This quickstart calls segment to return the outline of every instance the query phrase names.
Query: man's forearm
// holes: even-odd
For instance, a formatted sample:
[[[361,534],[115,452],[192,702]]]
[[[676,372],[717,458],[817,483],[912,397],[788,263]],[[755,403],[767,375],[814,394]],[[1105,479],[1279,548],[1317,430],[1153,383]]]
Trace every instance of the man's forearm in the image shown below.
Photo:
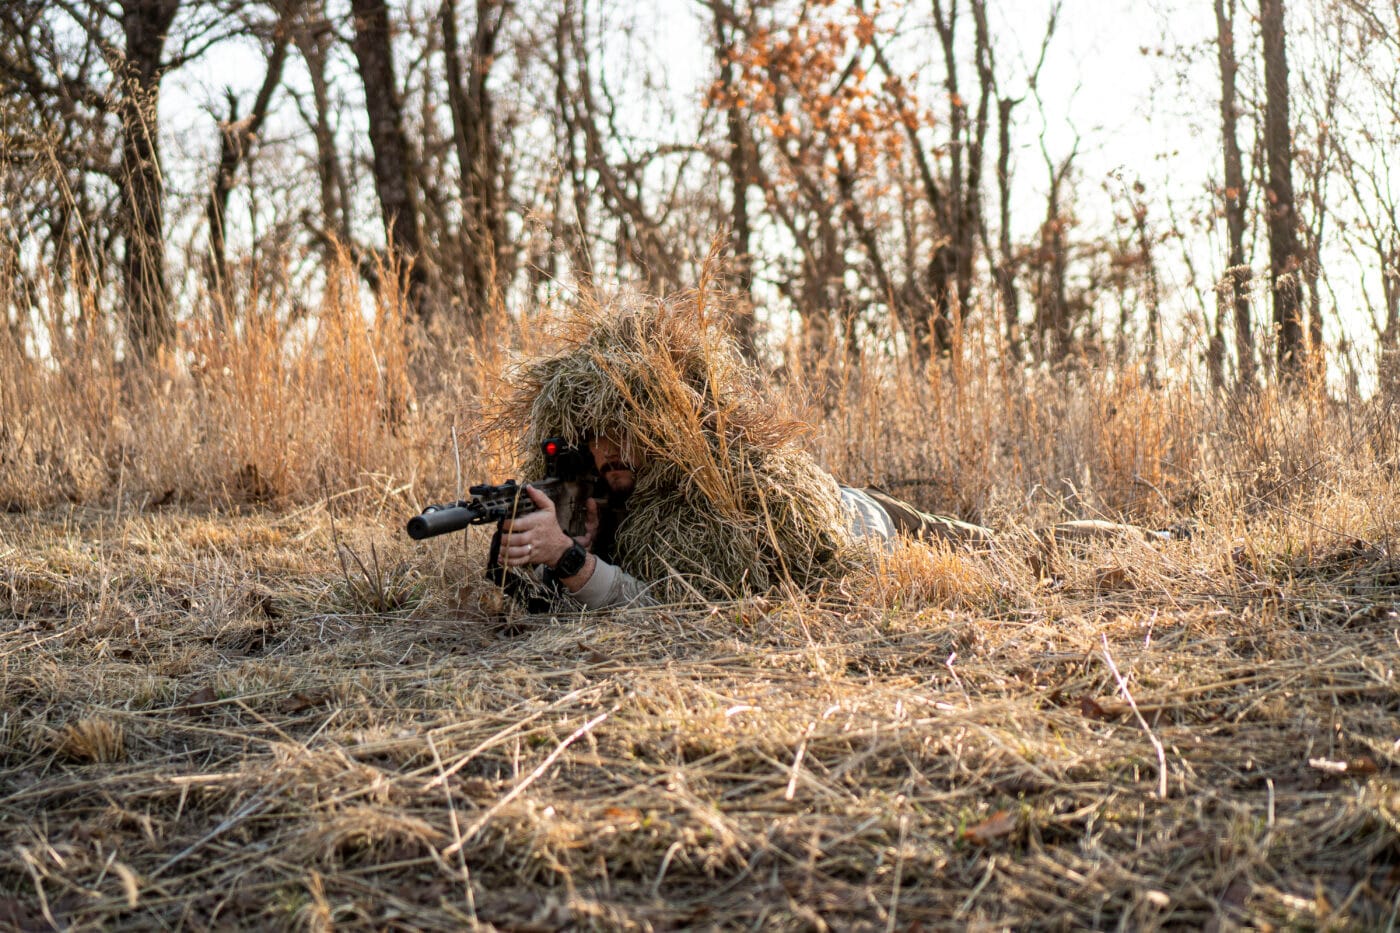
[[[587,562],[579,574],[561,580],[571,597],[587,609],[600,609],[631,605],[645,606],[655,604],[647,592],[647,586],[621,569],[590,554]]]
[[[558,580],[572,596],[585,587],[597,568],[598,559],[592,552],[588,553],[583,566],[578,573],[568,577],[562,577]]]

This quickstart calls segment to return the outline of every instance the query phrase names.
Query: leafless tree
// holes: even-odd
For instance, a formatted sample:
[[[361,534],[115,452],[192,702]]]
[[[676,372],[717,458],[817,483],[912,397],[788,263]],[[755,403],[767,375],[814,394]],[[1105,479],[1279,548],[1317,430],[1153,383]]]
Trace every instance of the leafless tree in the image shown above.
[[[291,22],[293,40],[307,71],[311,92],[311,105],[309,110],[299,94],[292,95],[297,110],[312,132],[315,152],[314,158],[321,211],[320,217],[306,220],[315,239],[322,247],[328,260],[333,258],[336,250],[352,243],[350,209],[350,187],[337,143],[328,63],[336,37],[324,13],[324,0],[302,0],[298,14]]]
[[[756,355],[753,309],[753,225],[750,213],[749,189],[755,180],[754,168],[755,146],[743,108],[738,104],[736,74],[737,46],[743,33],[752,27],[752,13],[744,20],[737,8],[721,0],[702,0],[709,13],[713,30],[713,52],[716,66],[719,103],[724,111],[726,133],[724,162],[730,186],[730,201],[728,215],[732,280],[728,285],[744,302],[735,328],[741,346],[750,359]]]
[[[54,23],[52,11],[36,1],[0,5],[0,94],[5,120],[3,139],[4,224],[11,273],[22,281],[29,277],[19,256],[21,239],[49,273],[49,287],[61,295],[72,287],[81,293],[100,290],[110,268],[116,268],[120,230],[116,195],[118,130],[107,59],[85,30],[74,28],[65,17]],[[65,303],[60,300],[52,312],[62,321]]]
[[[82,275],[105,272],[106,256],[118,253],[123,318],[131,356],[150,356],[175,335],[167,275],[164,189],[159,112],[161,84],[166,75],[230,36],[229,19],[243,4],[238,0],[181,4],[180,0],[123,0],[110,4],[87,0],[56,4],[19,0],[6,5],[0,23],[0,68],[33,108],[39,125],[65,128],[31,140],[53,164],[48,180],[59,188],[48,193],[69,221],[85,225]],[[100,227],[91,223],[100,188],[110,192],[111,207]],[[39,214],[49,213],[49,203],[34,201]]]
[[[1221,89],[1220,111],[1221,115],[1224,183],[1220,193],[1227,227],[1228,251],[1225,278],[1221,285],[1223,298],[1233,310],[1234,330],[1238,385],[1252,385],[1255,377],[1255,346],[1250,303],[1252,270],[1244,248],[1246,225],[1246,206],[1250,203],[1249,184],[1244,172],[1242,154],[1238,141],[1239,110],[1237,80],[1239,65],[1235,50],[1234,27],[1237,9],[1237,0],[1214,0],[1217,57]]]
[[[1330,185],[1336,173],[1336,148],[1331,140],[1338,120],[1345,51],[1341,41],[1335,41],[1332,48],[1313,58],[1301,75],[1299,101],[1299,118],[1295,120],[1294,139],[1295,160],[1302,179],[1302,189],[1298,196],[1301,273],[1307,299],[1308,364],[1315,379],[1325,377],[1326,358],[1323,329],[1323,286],[1325,274],[1322,251],[1329,221],[1334,218]],[[1319,23],[1319,27],[1341,40],[1333,24]]]
[[[1058,161],[1053,160],[1047,151],[1042,149],[1050,182],[1046,200],[1046,213],[1040,227],[1039,247],[1032,265],[1034,270],[1035,327],[1044,355],[1055,363],[1063,362],[1069,354],[1073,344],[1074,315],[1067,287],[1069,256],[1068,228],[1073,217],[1065,202],[1065,191],[1077,151]]]
[[[247,159],[267,117],[274,93],[281,82],[292,29],[290,20],[297,14],[294,8],[278,14],[271,27],[264,77],[245,116],[239,114],[239,99],[232,90],[227,90],[228,116],[219,126],[219,152],[206,210],[209,227],[209,274],[211,289],[215,296],[215,313],[222,317],[227,314],[233,298],[226,254],[227,216],[229,201],[239,169]]]
[[[427,288],[428,274],[421,256],[422,247],[417,200],[413,183],[414,165],[405,131],[403,112],[394,64],[390,18],[386,0],[352,0],[354,27],[353,47],[363,85],[373,159],[375,185],[387,233],[397,260],[408,270],[403,282],[410,304],[419,320],[428,318]]]
[[[465,69],[458,34],[458,16],[455,0],[443,0],[440,16],[443,31],[448,100],[452,116],[453,136],[458,162],[458,185],[462,208],[462,271],[470,314],[479,321],[499,301],[502,285],[511,277],[513,256],[505,223],[503,169],[495,119],[495,102],[488,83],[503,25],[514,4],[508,0],[475,0],[475,25]]]
[[[1343,240],[1359,257],[1361,264],[1376,268],[1380,291],[1378,307],[1370,283],[1362,282],[1361,291],[1371,311],[1373,329],[1384,353],[1400,354],[1400,195],[1393,183],[1397,168],[1395,152],[1400,151],[1400,0],[1385,4],[1343,0],[1336,6],[1337,21],[1347,29],[1347,69],[1354,79],[1356,92],[1343,98],[1339,104],[1349,132],[1334,132],[1327,137],[1354,217],[1340,232]]]
[[[1293,158],[1287,40],[1284,0],[1261,0],[1260,17],[1265,89],[1265,152],[1267,167],[1266,197],[1277,360],[1280,374],[1294,378],[1302,371],[1306,352],[1300,298],[1299,276],[1302,268],[1298,238],[1298,220],[1293,183]]]
[[[144,355],[169,342],[173,334],[165,260],[164,211],[164,183],[160,158],[159,109],[160,84],[164,73],[165,42],[179,8],[179,0],[122,0],[119,16],[126,47],[116,70],[121,91],[118,107],[122,129],[121,165],[119,180],[123,217],[126,223],[123,265],[126,300],[133,348]]]
[[[945,353],[951,346],[954,315],[965,320],[973,310],[974,272],[979,241],[984,225],[982,180],[991,101],[996,93],[994,62],[985,0],[972,0],[973,58],[977,76],[975,109],[970,112],[963,92],[957,31],[962,22],[958,0],[932,0],[933,25],[942,58],[944,92],[949,103],[946,139],[940,144],[947,154],[947,173],[940,173],[920,134],[925,124],[915,116],[907,85],[896,81],[889,84],[905,117],[904,122],[919,183],[934,220],[933,247],[920,276],[912,277],[902,291],[903,318],[909,322],[916,346],[922,347],[930,333],[937,349]],[[876,63],[890,78],[899,78],[886,53],[876,45]],[[1003,277],[1000,281],[1002,296],[1015,304],[1013,284]],[[911,312],[908,305],[929,307],[928,317]],[[1006,103],[1004,128],[1009,126],[1010,103]],[[1008,171],[1009,160],[999,163],[999,171]],[[1001,257],[1009,261],[1009,248]],[[1010,272],[1004,261],[1003,272]]]
[[[548,62],[553,78],[559,164],[563,167],[570,212],[565,227],[574,274],[587,290],[599,271],[627,274],[652,293],[665,293],[693,282],[705,242],[682,186],[690,175],[689,160],[701,154],[702,146],[683,137],[640,136],[635,130],[638,104],[618,94],[607,50],[630,42],[628,23],[609,20],[610,6],[585,0],[566,0],[553,22],[552,55]]]
[[[352,0],[353,20],[339,25],[323,0],[13,0],[0,6],[0,266],[24,301],[48,301],[70,314],[110,308],[130,356],[153,352],[176,334],[175,290],[205,275],[221,309],[230,306],[230,286],[308,243],[327,258],[348,250],[373,287],[381,256],[354,215],[376,210],[408,276],[404,283],[414,312],[491,327],[488,310],[625,280],[657,293],[694,284],[712,242],[727,255],[725,288],[739,297],[735,326],[748,354],[763,356],[761,320],[791,314],[817,370],[857,377],[870,352],[904,352],[917,366],[957,352],[964,322],[993,305],[1010,357],[1092,360],[1118,326],[1119,358],[1158,369],[1172,310],[1161,246],[1181,225],[1158,189],[1129,195],[1125,218],[1105,230],[1082,205],[1094,188],[1075,152],[1041,150],[1045,171],[1033,201],[1020,194],[1032,175],[1014,164],[1030,105],[1049,115],[1038,85],[1061,8],[1050,4],[1038,62],[1008,55],[987,0],[938,0],[897,10],[856,0],[833,4],[759,0],[697,0],[691,5],[705,87],[684,89],[646,49],[645,14],[599,0],[429,0],[393,7],[385,0]],[[1258,54],[1239,0],[1213,0],[1223,173],[1210,195],[1223,235],[1217,319],[1202,330],[1213,381],[1222,382],[1233,354],[1241,386],[1258,383],[1260,329],[1251,302],[1251,239],[1268,234],[1275,352],[1267,358],[1289,377],[1320,361],[1337,244],[1365,257],[1377,339],[1400,340],[1400,290],[1390,165],[1400,90],[1400,3],[1327,0],[1307,13],[1340,23],[1325,62],[1308,34],[1285,26],[1283,0],[1263,0]],[[200,103],[219,123],[210,164],[162,166],[158,116],[162,80],[210,46],[260,38],[264,60],[248,87]],[[165,190],[194,176],[203,228]],[[671,120],[661,89],[675,98],[706,90],[705,106]],[[252,236],[244,250],[233,219],[245,202]],[[275,165],[314,166],[314,171],[271,174]],[[1190,264],[1200,255],[1183,244],[1177,262]]]

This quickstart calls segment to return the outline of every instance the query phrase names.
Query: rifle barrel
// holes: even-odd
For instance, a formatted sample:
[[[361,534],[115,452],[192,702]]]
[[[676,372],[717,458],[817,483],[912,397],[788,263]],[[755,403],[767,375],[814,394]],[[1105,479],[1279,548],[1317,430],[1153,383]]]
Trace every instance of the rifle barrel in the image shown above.
[[[482,515],[479,509],[458,503],[453,505],[429,506],[424,512],[408,521],[406,530],[410,537],[417,541],[463,529],[472,524],[480,522]]]

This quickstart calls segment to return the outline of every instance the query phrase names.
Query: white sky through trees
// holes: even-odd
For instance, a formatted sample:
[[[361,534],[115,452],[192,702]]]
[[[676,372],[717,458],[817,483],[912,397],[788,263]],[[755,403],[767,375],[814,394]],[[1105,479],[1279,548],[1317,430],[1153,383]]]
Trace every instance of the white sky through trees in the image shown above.
[[[1040,49],[1050,3],[1045,0],[1008,0],[989,7],[1001,94],[1026,97],[1017,109],[1013,157],[1016,239],[1029,240],[1044,214],[1047,170],[1040,143],[1053,161],[1064,158],[1079,141],[1071,199],[1084,229],[1111,236],[1112,216],[1135,181],[1144,184],[1150,224],[1162,231],[1177,225],[1183,235],[1157,246],[1169,347],[1172,328],[1188,327],[1188,344],[1202,348],[1199,292],[1221,274],[1226,250],[1222,223],[1212,222],[1210,188],[1221,176],[1219,90],[1214,44],[1215,24],[1210,0],[1065,0],[1040,73],[1039,106],[1025,84]],[[665,110],[639,106],[636,133],[660,141],[693,142],[700,98],[712,72],[707,29],[693,0],[662,0],[654,4],[606,3],[604,15],[635,24],[606,67],[635,79],[648,69],[664,84],[678,118],[669,125],[654,117]],[[171,196],[196,202],[207,185],[216,139],[211,103],[223,112],[223,88],[232,86],[247,102],[262,77],[261,52],[247,42],[225,46],[168,78],[162,105]],[[1347,255],[1325,257],[1339,314],[1326,313],[1329,345],[1342,337],[1340,319],[1357,343],[1372,341],[1356,282],[1376,283],[1377,270],[1361,268]],[[906,17],[898,52],[922,73],[922,99],[933,102],[942,70],[935,34],[926,25],[928,5],[883,4],[886,17]],[[346,99],[341,134],[358,158],[367,157],[359,88],[347,50],[342,49],[336,69],[337,86]],[[1241,65],[1242,108],[1248,111],[1257,82],[1252,61],[1257,42],[1254,5],[1245,1],[1238,12],[1236,43]],[[1299,26],[1289,38],[1294,80],[1326,51],[1326,38]],[[304,133],[284,90],[263,137],[269,141]],[[355,212],[357,234],[368,241],[382,241],[381,222],[367,183]],[[995,126],[989,132],[985,182],[990,216],[995,218]],[[1313,21],[1326,0],[1290,3],[1290,17],[1301,25]],[[306,84],[301,63],[293,56],[284,79],[296,88]],[[197,224],[199,211],[171,206],[172,223]],[[1239,134],[1248,159],[1254,132],[1253,120],[1245,115]],[[1310,117],[1295,98],[1292,118],[1300,134]],[[1261,241],[1252,249],[1255,270],[1267,268],[1267,251]],[[247,235],[247,218],[233,217],[232,245]],[[500,94],[512,95],[509,73],[495,74]],[[972,22],[965,9],[959,35],[970,42]],[[1183,256],[1187,249],[1195,260],[1195,290]],[[962,79],[969,94],[977,78],[969,65]],[[1256,321],[1268,320],[1262,294],[1255,307]],[[552,141],[543,137],[541,157]]]

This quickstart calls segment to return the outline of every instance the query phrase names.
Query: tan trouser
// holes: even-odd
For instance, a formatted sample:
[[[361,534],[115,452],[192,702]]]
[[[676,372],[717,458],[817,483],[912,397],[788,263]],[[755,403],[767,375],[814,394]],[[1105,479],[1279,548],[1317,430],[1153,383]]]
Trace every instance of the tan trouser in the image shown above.
[[[984,547],[990,545],[995,537],[991,529],[954,519],[923,512],[904,502],[895,499],[876,487],[868,487],[864,491],[885,509],[898,533],[923,540],[938,540]]]
[[[1044,540],[1048,537],[1058,541],[1072,541],[1085,542],[1099,540],[1119,539],[1145,542],[1159,539],[1158,535],[1152,531],[1133,525],[1097,520],[1079,520],[1064,522],[1039,530],[1036,535]]]
[[[965,545],[980,549],[991,548],[997,536],[993,531],[985,527],[942,516],[926,513],[890,496],[878,488],[870,487],[864,491],[885,509],[898,533],[926,541],[939,541]],[[1100,520],[1078,520],[1059,523],[1033,532],[1034,545],[1030,549],[1027,559],[1038,576],[1052,571],[1055,556],[1061,544],[1116,540],[1142,542],[1156,541],[1159,535],[1137,526]]]

